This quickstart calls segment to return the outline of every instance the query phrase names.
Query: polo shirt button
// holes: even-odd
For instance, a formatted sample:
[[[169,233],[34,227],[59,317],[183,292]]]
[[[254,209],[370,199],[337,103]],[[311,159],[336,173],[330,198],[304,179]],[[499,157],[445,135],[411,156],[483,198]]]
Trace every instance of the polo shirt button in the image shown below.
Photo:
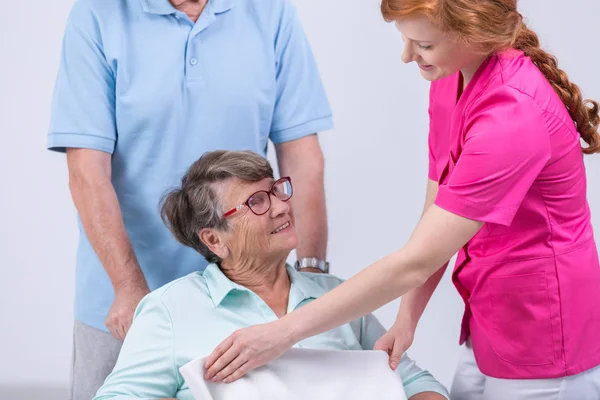
[[[197,64],[197,59],[193,58],[190,59],[190,64],[194,66],[195,65]]]

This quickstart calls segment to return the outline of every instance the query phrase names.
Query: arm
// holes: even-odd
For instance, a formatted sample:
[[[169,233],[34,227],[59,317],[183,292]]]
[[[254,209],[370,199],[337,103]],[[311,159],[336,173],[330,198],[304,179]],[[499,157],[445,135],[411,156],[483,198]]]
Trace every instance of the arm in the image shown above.
[[[402,297],[399,311],[395,323],[383,337],[376,343],[375,348],[390,353],[390,366],[393,370],[397,367],[401,356],[408,348],[412,344],[417,325],[433,293],[437,287],[447,268],[448,263],[446,263],[437,271],[422,285],[410,291]],[[428,179],[426,196],[422,217],[432,204],[433,204],[438,192],[438,184],[435,180]]]
[[[281,1],[280,24],[275,40],[276,80],[276,99],[270,134],[270,138],[275,146],[281,174],[292,176],[295,192],[292,200],[296,213],[296,221],[301,243],[297,249],[297,257],[313,257],[325,260],[327,244],[327,225],[323,179],[324,160],[316,133],[330,129],[333,125],[329,105],[309,43],[304,33],[294,5],[290,0]],[[305,269],[311,272],[322,272],[317,269]]]
[[[254,326],[234,333],[221,343],[208,358],[206,364],[206,380],[218,375],[216,379],[231,382],[242,376],[247,372],[280,356],[295,343],[305,338],[313,336],[354,320],[382,306],[412,289],[422,285],[480,230],[483,223],[462,217],[444,210],[434,204],[425,213],[405,247],[378,261],[318,299],[272,323]],[[432,248],[431,243],[437,244]]]
[[[394,347],[390,359],[390,363],[393,369],[399,358],[412,343],[417,325],[423,312],[433,293],[437,287],[447,268],[448,263],[446,263],[437,271],[422,285],[410,291],[402,297],[399,312],[395,324],[390,330],[393,337],[396,332],[401,330],[405,333],[405,343],[396,343],[396,345],[400,344],[399,348]],[[428,112],[430,120],[430,133],[428,137],[429,160],[428,173],[429,178],[427,182],[425,202],[421,216],[422,217],[434,202],[438,194],[439,189],[437,172],[436,167],[435,155],[433,150],[435,133],[431,132],[432,126],[434,90],[435,86],[431,84],[430,91],[430,103]],[[404,336],[400,332],[400,337]]]
[[[418,367],[414,361],[404,354],[400,359],[398,368],[396,372],[400,377],[403,383],[407,398],[411,400],[441,400],[448,399],[449,395],[445,387],[440,383],[428,372]],[[360,339],[361,347],[365,350],[370,350],[374,348],[374,344],[386,333],[385,329],[374,315],[368,314],[361,319],[361,323]]]
[[[96,13],[91,2],[76,2],[69,16],[63,40],[63,48],[53,96],[51,119],[48,137],[48,149],[67,153],[70,188],[75,205],[81,217],[83,227],[96,253],[112,281],[116,296],[105,324],[116,338],[123,339],[131,322],[135,306],[148,290],[124,228],[119,205],[111,180],[111,156],[117,140],[115,113],[115,82],[113,66],[107,61],[103,46],[103,41]]]
[[[113,371],[106,379],[103,386],[99,389],[94,400],[109,400],[158,399],[175,398],[177,393],[183,382],[174,360],[174,341],[173,328],[170,313],[161,300],[159,293],[155,292],[141,300],[135,319],[120,352],[118,360]]]
[[[68,148],[67,157],[69,176],[69,184],[73,200],[80,216],[85,231],[95,251],[112,282],[116,296],[107,318],[106,325],[116,338],[123,340],[129,328],[136,306],[143,296],[149,291],[125,229],[117,197],[111,182],[111,154],[96,150]]]
[[[434,204],[427,209],[408,242],[403,248],[380,260],[320,298],[273,323],[270,327],[292,343],[348,322],[373,310],[423,284],[480,230],[484,222],[510,226],[523,200],[551,157],[551,147],[542,111],[531,98],[512,88],[501,88],[483,97],[472,109],[461,154],[447,183],[440,188]],[[252,367],[254,362],[248,362],[246,368]],[[260,357],[253,357],[258,364]]]
[[[417,325],[433,293],[437,287],[447,268],[449,262],[447,262],[437,271],[422,285],[410,291],[402,297],[400,308],[394,326],[402,327],[406,328],[414,335]]]
[[[437,271],[463,246],[479,231],[483,223],[465,218],[442,209],[434,204],[427,210],[406,246],[370,266],[320,298],[277,321],[294,343],[348,322],[384,305],[414,288],[422,285]],[[431,243],[437,243],[432,249]]]
[[[300,244],[296,250],[298,258],[307,257],[315,257],[324,260],[326,256],[327,240],[327,221],[324,185],[324,158],[319,144],[317,135],[313,134],[296,140],[281,143],[276,145],[277,156],[281,175],[292,177],[295,191],[292,200],[296,217],[296,224],[300,237]]]
[[[427,304],[438,285],[449,263],[447,262],[438,270],[422,285],[410,291],[402,297],[401,303],[396,323],[408,327],[414,333],[418,322]],[[438,192],[438,182],[429,179],[427,185],[425,204],[422,213],[422,218],[434,202]]]

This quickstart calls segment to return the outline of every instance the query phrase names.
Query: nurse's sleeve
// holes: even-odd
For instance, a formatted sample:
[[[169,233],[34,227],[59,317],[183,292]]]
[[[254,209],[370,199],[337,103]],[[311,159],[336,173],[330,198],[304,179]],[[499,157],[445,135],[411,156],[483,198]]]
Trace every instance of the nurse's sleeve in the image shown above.
[[[133,324],[127,334],[114,369],[98,392],[94,400],[120,400],[174,398],[177,392],[183,383],[174,360],[174,340],[173,329],[170,314],[155,291],[144,298],[137,309]]]
[[[447,183],[440,185],[435,204],[448,211],[473,220],[504,225],[510,225],[525,196],[533,187],[536,179],[550,158],[551,153],[549,136],[542,111],[529,96],[511,88],[505,88],[485,95],[484,99],[477,101],[467,113],[470,117],[465,121],[466,133],[461,155],[454,155],[458,158]]]
[[[445,387],[440,383],[428,372],[418,367],[414,361],[405,354],[401,357],[396,373],[397,372],[402,380],[406,394],[408,399],[416,394],[424,392],[436,392],[448,398],[450,397]],[[361,347],[365,350],[372,350],[376,341],[385,334],[386,330],[374,315],[369,314],[362,318],[360,341]]]
[[[333,126],[331,111],[323,85],[309,44],[303,30],[294,5],[288,0],[284,0],[279,28],[275,42],[276,70],[276,99],[270,135],[271,140],[277,144],[329,129]]]
[[[63,152],[68,148],[86,148],[113,153],[116,140],[115,113],[115,84],[113,72],[105,58],[101,34],[96,16],[89,3],[80,1],[75,3],[68,19],[63,39],[59,69],[53,94],[50,126],[47,141],[47,149]]]

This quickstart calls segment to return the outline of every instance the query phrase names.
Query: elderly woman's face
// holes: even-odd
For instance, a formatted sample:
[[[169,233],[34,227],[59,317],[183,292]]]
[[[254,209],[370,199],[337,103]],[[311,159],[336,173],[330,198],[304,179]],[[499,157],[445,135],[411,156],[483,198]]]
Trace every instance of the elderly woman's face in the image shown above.
[[[256,215],[246,206],[228,217],[231,229],[223,235],[224,241],[231,253],[238,259],[247,257],[256,258],[287,257],[290,251],[298,246],[298,237],[295,227],[295,221],[291,202],[281,200],[275,196],[270,195],[271,206],[267,212],[262,215]],[[274,181],[269,178],[258,182],[250,183],[235,179],[222,186],[221,198],[226,211],[246,202],[250,196],[259,191],[270,191]]]

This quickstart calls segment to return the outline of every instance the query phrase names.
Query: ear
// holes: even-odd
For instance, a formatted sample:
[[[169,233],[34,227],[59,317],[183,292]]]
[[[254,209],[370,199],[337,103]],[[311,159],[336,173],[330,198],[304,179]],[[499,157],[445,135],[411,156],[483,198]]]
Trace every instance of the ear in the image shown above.
[[[198,234],[201,241],[215,254],[222,259],[226,259],[229,255],[230,251],[223,240],[222,233],[210,228],[203,228]]]

